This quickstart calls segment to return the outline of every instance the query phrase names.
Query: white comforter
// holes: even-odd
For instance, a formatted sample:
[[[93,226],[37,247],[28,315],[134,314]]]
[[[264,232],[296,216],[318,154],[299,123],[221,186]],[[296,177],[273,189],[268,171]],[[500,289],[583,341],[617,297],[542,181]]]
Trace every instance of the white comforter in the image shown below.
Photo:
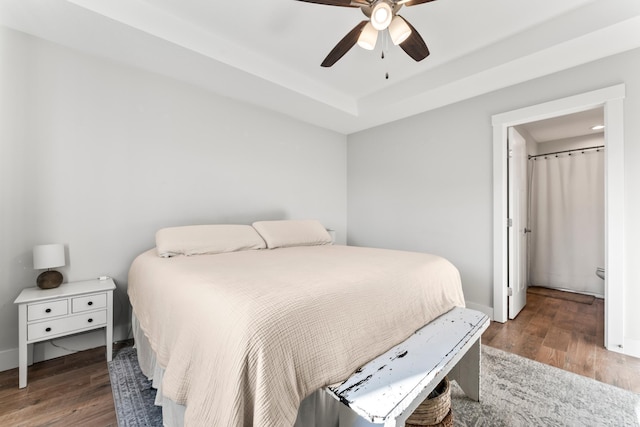
[[[345,379],[360,366],[405,339],[420,327],[455,306],[464,306],[459,274],[452,264],[439,256],[417,253],[330,245],[260,250],[186,257],[160,258],[153,249],[138,256],[130,269],[128,291],[134,311],[165,373],[162,386],[163,394],[175,402],[186,406],[185,426],[293,426],[300,401],[316,389]]]

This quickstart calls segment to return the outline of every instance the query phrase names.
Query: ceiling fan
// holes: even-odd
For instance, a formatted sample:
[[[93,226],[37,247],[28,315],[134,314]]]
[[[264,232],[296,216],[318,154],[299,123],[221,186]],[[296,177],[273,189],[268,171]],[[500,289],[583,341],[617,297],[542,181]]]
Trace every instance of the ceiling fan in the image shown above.
[[[331,67],[349,51],[356,43],[363,48],[370,50],[374,50],[378,37],[378,32],[388,29],[390,37],[393,43],[400,46],[408,55],[416,61],[421,61],[429,55],[429,51],[424,41],[412,25],[399,15],[397,13],[402,6],[412,6],[429,2],[435,0],[296,0],[306,2],[334,6],[360,8],[369,19],[361,22],[355,27],[341,40],[337,44],[320,65],[324,67]]]

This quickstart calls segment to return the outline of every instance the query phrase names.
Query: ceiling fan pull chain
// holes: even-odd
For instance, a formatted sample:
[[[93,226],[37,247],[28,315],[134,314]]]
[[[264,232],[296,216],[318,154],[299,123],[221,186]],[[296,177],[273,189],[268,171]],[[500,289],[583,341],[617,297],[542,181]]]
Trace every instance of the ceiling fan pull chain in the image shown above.
[[[382,39],[383,37],[382,44],[382,48],[381,59],[384,59],[386,55],[384,53],[388,53],[388,49],[389,45],[388,42],[389,38],[388,33],[387,31],[383,31],[382,34]],[[385,79],[388,80],[389,78],[389,73],[385,71]]]
[[[389,45],[388,43],[389,37],[388,38],[388,33],[387,31],[383,31],[382,34],[383,41],[382,46],[382,56],[383,60],[386,52],[387,54]]]

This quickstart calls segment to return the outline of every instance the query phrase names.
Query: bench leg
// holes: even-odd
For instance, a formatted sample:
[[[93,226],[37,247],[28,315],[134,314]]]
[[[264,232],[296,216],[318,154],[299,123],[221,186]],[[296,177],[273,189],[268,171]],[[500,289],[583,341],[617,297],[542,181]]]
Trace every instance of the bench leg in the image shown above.
[[[350,409],[350,408],[344,405],[340,404],[339,414],[339,418],[338,427],[381,427],[381,424],[374,424],[369,422]]]
[[[341,404],[339,411],[339,419],[338,426],[341,427],[405,427],[405,422],[399,419],[391,419],[386,421],[383,425],[379,423],[372,423],[359,416],[359,415],[346,406]]]
[[[471,347],[454,368],[450,372],[450,377],[455,380],[468,397],[475,401],[480,401],[480,356],[481,339],[479,338]]]

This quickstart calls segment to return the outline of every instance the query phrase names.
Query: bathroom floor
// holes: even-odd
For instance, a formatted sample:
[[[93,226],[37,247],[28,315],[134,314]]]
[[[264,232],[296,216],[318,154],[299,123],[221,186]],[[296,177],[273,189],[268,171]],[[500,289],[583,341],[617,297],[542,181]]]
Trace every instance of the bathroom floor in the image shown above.
[[[595,298],[590,303],[571,301],[571,295],[561,291],[554,291],[544,296],[533,292],[527,292],[527,304],[516,318],[505,323],[492,322],[482,338],[484,344],[585,376],[635,392],[640,394],[640,359],[609,351],[604,348],[604,300]]]

